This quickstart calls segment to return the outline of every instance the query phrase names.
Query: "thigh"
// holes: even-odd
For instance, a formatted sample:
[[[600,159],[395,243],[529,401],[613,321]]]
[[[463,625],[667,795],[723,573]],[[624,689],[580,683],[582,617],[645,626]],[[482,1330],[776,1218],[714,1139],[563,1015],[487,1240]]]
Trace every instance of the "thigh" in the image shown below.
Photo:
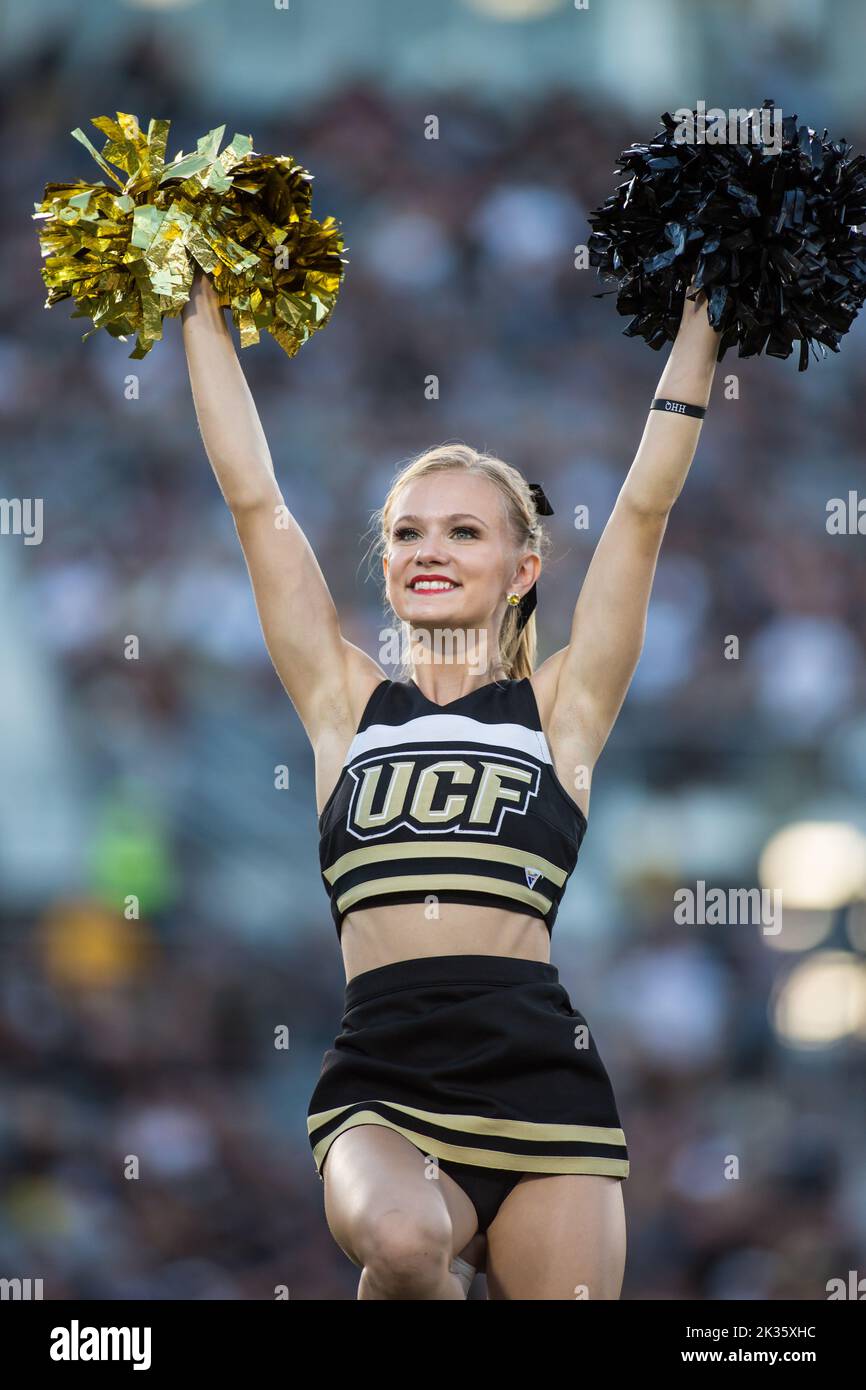
[[[442,1222],[450,1225],[453,1255],[462,1252],[477,1231],[477,1217],[472,1203],[456,1182],[404,1136],[385,1126],[365,1123],[346,1130],[331,1143],[322,1168],[326,1219],[333,1238],[354,1264],[362,1268],[365,1237],[385,1213],[403,1209],[418,1224],[438,1231]]]
[[[567,1175],[525,1175],[504,1201],[487,1232],[487,1278],[489,1298],[506,1300],[567,1299],[616,1300],[620,1295],[625,1264],[626,1238],[622,1180],[604,1175],[571,1174]]]

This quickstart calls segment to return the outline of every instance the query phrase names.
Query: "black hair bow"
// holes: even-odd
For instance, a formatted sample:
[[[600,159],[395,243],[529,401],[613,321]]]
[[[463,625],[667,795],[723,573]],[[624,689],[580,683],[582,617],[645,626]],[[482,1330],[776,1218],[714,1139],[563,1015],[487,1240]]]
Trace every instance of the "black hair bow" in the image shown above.
[[[522,598],[517,608],[517,631],[521,630],[529,619],[537,606],[537,584],[533,585]],[[553,509],[540,483],[530,483],[529,488],[535,502],[537,514],[547,516],[554,514]]]
[[[548,500],[540,483],[530,483],[528,486],[534,498],[536,506],[536,510],[539,515],[553,515],[553,509]]]

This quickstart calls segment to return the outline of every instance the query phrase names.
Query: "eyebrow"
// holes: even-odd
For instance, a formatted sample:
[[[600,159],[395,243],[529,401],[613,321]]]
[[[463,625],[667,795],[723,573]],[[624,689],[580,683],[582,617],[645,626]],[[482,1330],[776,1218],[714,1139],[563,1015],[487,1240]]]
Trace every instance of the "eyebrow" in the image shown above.
[[[468,517],[478,522],[483,526],[487,525],[481,519],[470,513],[453,513],[443,519],[449,521]],[[396,519],[394,523],[395,526],[401,522],[408,521],[418,521],[420,518],[413,514],[406,514]]]

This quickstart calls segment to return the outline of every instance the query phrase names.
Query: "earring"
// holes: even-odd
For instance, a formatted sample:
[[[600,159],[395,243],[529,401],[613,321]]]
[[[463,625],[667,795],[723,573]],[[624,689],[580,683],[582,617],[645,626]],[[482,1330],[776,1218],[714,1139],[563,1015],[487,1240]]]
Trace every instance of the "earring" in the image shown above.
[[[521,596],[516,593],[512,592],[507,595],[509,605],[515,606],[521,602]]]

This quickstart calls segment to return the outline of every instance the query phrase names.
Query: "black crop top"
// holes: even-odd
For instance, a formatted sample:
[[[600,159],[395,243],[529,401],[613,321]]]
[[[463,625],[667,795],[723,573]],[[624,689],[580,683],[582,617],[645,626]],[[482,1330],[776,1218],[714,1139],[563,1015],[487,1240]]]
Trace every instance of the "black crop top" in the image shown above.
[[[544,919],[550,933],[587,826],[586,816],[565,789],[554,770],[531,681],[525,678],[490,683],[442,706],[428,699],[415,683],[384,679],[371,694],[335,787],[319,817],[321,871],[339,938],[345,914],[355,907],[434,900],[501,906]]]

